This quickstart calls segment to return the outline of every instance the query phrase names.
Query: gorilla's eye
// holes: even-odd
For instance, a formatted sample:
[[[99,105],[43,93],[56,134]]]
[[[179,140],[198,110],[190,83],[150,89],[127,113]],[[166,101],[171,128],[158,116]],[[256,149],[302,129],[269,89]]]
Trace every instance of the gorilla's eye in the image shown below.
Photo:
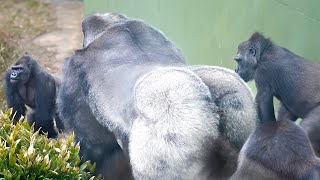
[[[12,67],[11,69],[14,71],[22,71],[23,70],[22,67]]]
[[[256,55],[256,51],[252,46],[249,50],[250,54],[252,54],[254,57]]]

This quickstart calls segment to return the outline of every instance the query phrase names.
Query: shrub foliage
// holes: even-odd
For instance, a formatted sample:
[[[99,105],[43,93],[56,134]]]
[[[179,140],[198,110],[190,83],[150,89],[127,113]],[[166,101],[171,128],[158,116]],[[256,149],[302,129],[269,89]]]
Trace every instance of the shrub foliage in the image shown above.
[[[69,138],[56,140],[47,138],[46,135],[40,135],[38,131],[34,133],[34,127],[29,125],[27,121],[20,120],[15,126],[9,118],[9,117],[13,110],[9,110],[5,113],[1,112],[0,117],[0,179],[4,178],[7,179],[94,179],[91,174],[95,167],[88,162],[86,162],[80,165],[80,161],[79,152],[80,148],[79,144],[73,145],[74,135],[72,134]]]

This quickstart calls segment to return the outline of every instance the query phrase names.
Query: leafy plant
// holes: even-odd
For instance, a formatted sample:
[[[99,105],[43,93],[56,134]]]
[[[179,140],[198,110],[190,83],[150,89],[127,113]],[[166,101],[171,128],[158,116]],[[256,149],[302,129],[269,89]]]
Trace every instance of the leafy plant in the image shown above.
[[[40,135],[38,131],[34,133],[34,126],[30,126],[27,121],[20,120],[15,126],[9,118],[13,110],[8,110],[5,114],[1,110],[0,119],[0,179],[4,178],[7,179],[31,179],[29,180],[38,179],[92,179],[96,178],[89,172],[93,172],[95,165],[91,165],[88,161],[82,164],[80,162],[79,152],[80,148],[79,144],[73,145],[74,135],[72,134],[69,138],[63,139],[49,139],[44,135]]]

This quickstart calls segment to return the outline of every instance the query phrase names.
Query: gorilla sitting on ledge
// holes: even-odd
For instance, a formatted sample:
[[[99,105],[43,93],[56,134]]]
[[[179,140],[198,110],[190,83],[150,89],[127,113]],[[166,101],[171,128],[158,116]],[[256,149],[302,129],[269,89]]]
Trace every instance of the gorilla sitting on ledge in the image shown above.
[[[13,108],[13,112],[12,117],[15,124],[21,117],[26,115],[26,105],[32,109],[32,110],[29,114],[27,119],[30,125],[35,123],[35,130],[41,128],[41,132],[47,132],[49,138],[54,138],[58,135],[54,127],[54,122],[53,118],[55,118],[57,128],[61,131],[64,129],[63,124],[60,119],[57,115],[56,108],[56,97],[57,89],[56,89],[58,85],[55,80],[54,77],[47,73],[31,56],[26,53],[24,53],[9,70],[8,69],[5,75],[5,93],[7,101],[8,107]]]
[[[217,160],[215,145],[218,138],[236,148],[236,154],[255,127],[256,114],[252,94],[246,85],[237,74],[221,68],[211,67],[189,67],[179,49],[156,30],[139,20],[132,20],[118,14],[95,14],[84,19],[82,26],[84,37],[82,49],[76,51],[74,55],[67,59],[64,68],[64,78],[58,98],[59,113],[68,128],[75,131],[76,141],[80,141],[81,153],[85,160],[91,160],[97,163],[97,174],[101,173],[107,179],[132,179],[131,172],[135,179],[195,179],[219,176],[215,174],[215,168],[210,166],[215,163],[208,162],[208,158]],[[122,147],[117,143],[116,138],[121,141]],[[231,170],[226,172],[231,173],[235,167],[231,165]]]

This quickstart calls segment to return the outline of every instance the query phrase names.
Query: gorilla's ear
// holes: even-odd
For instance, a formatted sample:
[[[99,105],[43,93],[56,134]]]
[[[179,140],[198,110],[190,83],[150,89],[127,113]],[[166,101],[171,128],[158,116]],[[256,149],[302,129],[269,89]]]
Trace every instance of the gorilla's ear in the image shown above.
[[[27,65],[30,71],[32,69],[32,65],[33,64],[29,63]]]
[[[83,39],[83,47],[85,47],[87,46],[96,39],[100,36],[100,34],[104,32],[104,31],[115,23],[120,21],[123,20],[128,19],[124,16],[119,14],[114,13],[110,13],[102,14],[96,13],[85,18],[82,22],[82,29],[84,38]]]

